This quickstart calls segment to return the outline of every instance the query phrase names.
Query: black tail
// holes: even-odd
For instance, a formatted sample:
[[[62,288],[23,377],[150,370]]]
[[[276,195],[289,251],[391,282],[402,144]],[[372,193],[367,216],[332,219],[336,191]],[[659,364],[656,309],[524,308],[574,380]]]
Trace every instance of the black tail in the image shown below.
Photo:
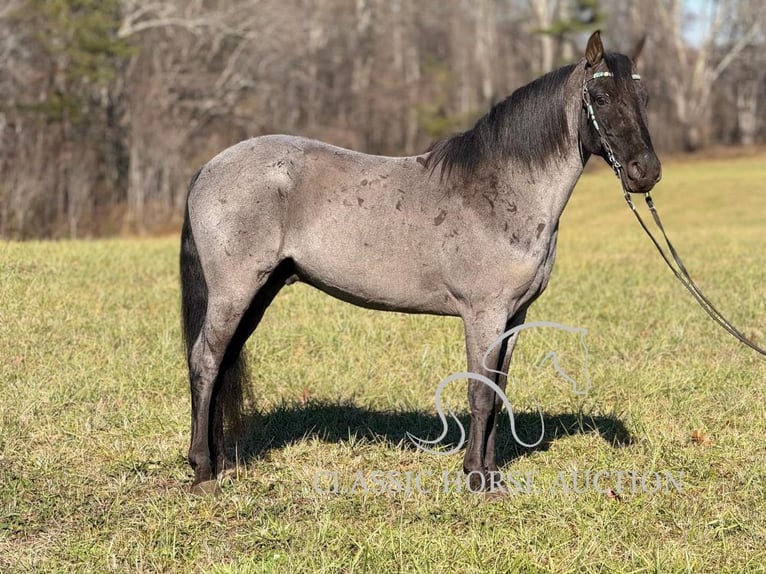
[[[181,237],[180,265],[183,329],[188,366],[192,349],[201,331],[207,309],[208,297],[207,285],[202,270],[196,245],[191,229],[187,202]],[[231,345],[238,348],[227,355],[221,367],[214,394],[217,400],[223,400],[224,418],[227,426],[235,432],[241,431],[243,401],[246,378],[246,367],[240,346]],[[200,172],[197,172],[190,182],[189,191],[192,189]]]

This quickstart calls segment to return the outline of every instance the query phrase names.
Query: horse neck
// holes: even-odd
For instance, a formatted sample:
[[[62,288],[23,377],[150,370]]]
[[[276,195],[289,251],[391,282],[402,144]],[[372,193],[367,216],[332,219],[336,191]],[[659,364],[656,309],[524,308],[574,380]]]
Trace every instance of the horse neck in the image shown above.
[[[561,105],[567,121],[562,145],[553,150],[547,151],[548,157],[538,157],[533,153],[515,153],[512,146],[499,146],[487,155],[475,168],[470,161],[465,162],[467,169],[458,161],[456,170],[446,188],[460,190],[459,196],[469,204],[487,202],[491,204],[499,197],[507,203],[507,213],[514,214],[518,211],[536,219],[543,215],[550,223],[558,220],[583,170],[585,158],[581,153],[579,131],[582,108],[581,92],[585,66],[584,59],[581,65],[575,66],[565,82]],[[517,121],[506,137],[523,138],[530,136],[523,130],[542,129],[544,119],[539,118],[538,123],[530,122],[520,125]],[[442,198],[444,182],[441,178],[431,178],[431,171],[426,171],[430,182],[438,181],[432,191]],[[547,140],[550,135],[543,132],[529,141]],[[533,97],[544,98],[551,97],[548,93],[539,93]],[[454,145],[454,140],[449,140],[446,145]],[[469,145],[476,145],[476,141],[468,141]],[[548,109],[549,105],[537,107]]]
[[[576,127],[563,154],[552,159],[545,165],[530,165],[515,161],[506,162],[504,165],[495,167],[492,172],[478,179],[482,188],[487,180],[497,182],[497,187],[507,198],[512,198],[519,211],[537,215],[545,214],[550,222],[558,221],[584,169],[584,162],[580,152]],[[570,121],[579,121],[575,113]]]
[[[521,165],[517,162],[511,162],[505,166],[505,179],[516,193],[522,193],[534,208],[548,213],[551,219],[557,221],[561,215],[583,171],[587,158],[582,155],[579,131],[582,106],[580,95],[582,70],[577,66],[568,80],[564,102],[568,128],[567,143],[560,156],[552,157],[543,165]]]

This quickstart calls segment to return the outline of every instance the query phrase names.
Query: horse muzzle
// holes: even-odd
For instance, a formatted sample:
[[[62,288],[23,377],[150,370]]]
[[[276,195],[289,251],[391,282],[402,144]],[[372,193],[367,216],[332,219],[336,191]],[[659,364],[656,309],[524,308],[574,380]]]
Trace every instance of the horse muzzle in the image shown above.
[[[660,180],[662,176],[662,171],[660,162],[655,154],[646,152],[628,162],[626,170],[625,186],[630,193],[649,193]]]

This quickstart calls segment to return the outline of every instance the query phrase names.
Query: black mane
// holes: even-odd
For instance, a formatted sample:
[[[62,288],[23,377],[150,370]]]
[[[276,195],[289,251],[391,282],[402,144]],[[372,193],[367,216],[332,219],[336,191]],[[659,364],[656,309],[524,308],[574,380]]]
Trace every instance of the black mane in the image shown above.
[[[566,82],[576,65],[572,64],[549,73],[514,91],[509,97],[497,104],[470,129],[436,142],[431,148],[425,166],[433,171],[441,164],[441,175],[449,177],[453,170],[464,176],[472,176],[484,162],[494,159],[515,158],[529,165],[545,165],[550,158],[561,155],[565,148],[568,135],[568,125],[563,94]]]

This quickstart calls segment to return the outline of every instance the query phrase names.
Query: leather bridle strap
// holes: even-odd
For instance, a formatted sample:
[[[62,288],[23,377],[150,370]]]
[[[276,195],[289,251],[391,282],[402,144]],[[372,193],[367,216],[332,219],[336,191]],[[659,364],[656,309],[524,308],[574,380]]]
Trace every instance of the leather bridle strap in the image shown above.
[[[717,309],[691,277],[673,244],[669,239],[650,194],[645,194],[645,199],[654,221],[662,235],[673,260],[678,268],[675,267],[663,248],[645,224],[632,201],[628,191],[623,186],[626,201],[637,220],[667,265],[676,277],[693,296],[698,303],[713,320],[742,343],[759,353],[766,356],[766,351],[751,341],[742,333]]]
[[[599,136],[601,143],[606,155],[606,159],[619,179],[624,193],[625,200],[642,228],[654,245],[667,265],[676,277],[692,295],[698,303],[712,319],[738,340],[762,355],[766,356],[766,351],[751,341],[732,324],[712,303],[692,279],[678,253],[668,236],[650,194],[645,193],[645,200],[655,224],[660,231],[670,254],[670,258],[661,245],[644,222],[637,210],[623,179],[622,166],[615,156],[612,149],[601,130],[590,101],[590,97],[587,86],[588,82],[599,77],[612,76],[611,72],[598,72],[583,82],[583,101],[589,118]],[[633,79],[640,79],[639,75],[633,75]]]

